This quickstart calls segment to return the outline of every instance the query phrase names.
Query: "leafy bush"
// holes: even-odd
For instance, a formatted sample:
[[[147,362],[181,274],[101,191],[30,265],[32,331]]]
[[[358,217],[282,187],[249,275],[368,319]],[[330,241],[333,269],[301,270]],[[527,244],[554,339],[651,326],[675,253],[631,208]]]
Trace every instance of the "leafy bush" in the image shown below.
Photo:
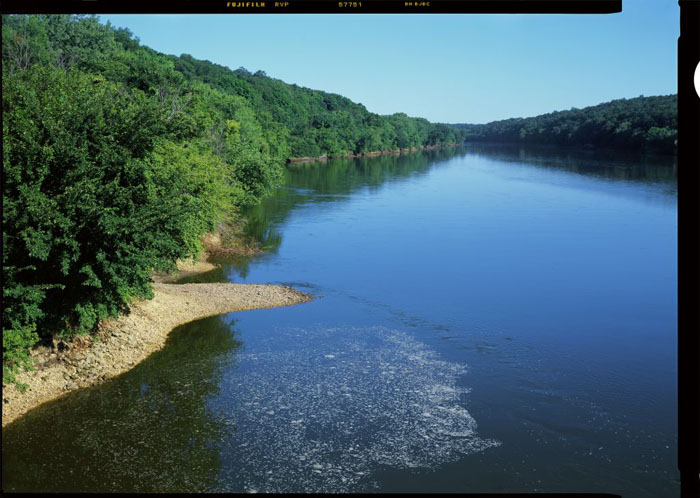
[[[460,130],[400,114],[382,117],[341,96],[303,88],[241,69],[236,71],[188,56],[167,56],[144,46],[127,30],[101,24],[96,16],[34,15],[2,15],[3,195],[3,379],[12,381],[18,368],[30,366],[29,348],[40,340],[89,333],[103,318],[116,315],[133,299],[151,297],[150,272],[173,268],[177,259],[199,253],[201,236],[213,230],[223,218],[234,217],[240,206],[254,204],[283,182],[284,163],[289,156],[356,153],[459,141]]]
[[[224,180],[227,165],[200,145],[178,145],[167,141],[165,117],[157,102],[139,91],[77,71],[36,65],[11,75],[3,75],[3,265],[5,306],[3,316],[5,365],[11,370],[28,362],[21,350],[55,333],[70,336],[91,331],[100,319],[117,314],[129,300],[140,297],[151,297],[150,276],[152,270],[171,269],[177,259],[198,253],[200,236],[214,227],[222,212],[230,207],[230,190]]]

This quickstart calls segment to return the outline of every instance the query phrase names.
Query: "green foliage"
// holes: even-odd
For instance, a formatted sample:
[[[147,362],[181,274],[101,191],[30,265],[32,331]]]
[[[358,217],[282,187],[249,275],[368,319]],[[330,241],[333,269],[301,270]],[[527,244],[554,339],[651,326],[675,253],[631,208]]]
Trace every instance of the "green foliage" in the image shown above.
[[[102,318],[116,315],[131,298],[152,296],[150,274],[153,269],[170,269],[178,258],[198,253],[200,236],[214,228],[216,222],[231,205],[233,190],[225,180],[230,168],[200,143],[175,144],[168,141],[167,119],[159,102],[137,89],[130,89],[74,69],[67,71],[53,67],[36,65],[3,77],[3,186],[4,360],[5,380],[12,380],[11,371],[27,363],[26,349],[40,337],[47,338],[56,333],[66,337],[91,331]]]
[[[27,386],[18,382],[16,378],[16,373],[22,369],[30,371],[33,367],[29,350],[38,340],[34,325],[30,325],[14,329],[4,329],[3,334],[3,382],[16,384],[21,390]]]
[[[40,330],[62,324],[77,332],[89,331],[101,317],[116,314],[127,296],[148,294],[148,266],[167,266],[167,254],[157,254],[159,227],[141,224],[136,231],[134,224],[153,216],[154,207],[148,203],[144,158],[153,146],[153,137],[163,133],[164,127],[157,108],[138,91],[125,92],[115,84],[94,81],[91,75],[36,65],[3,80],[4,157],[3,172],[3,231],[4,239],[3,264],[18,286],[52,286],[41,300],[43,316],[38,322]],[[120,245],[130,254],[120,254]],[[155,233],[146,232],[147,227],[155,229]]]
[[[22,284],[17,282],[16,275],[19,271],[35,269],[33,267],[25,268],[18,268],[10,266],[4,266],[5,258],[3,258],[3,379],[7,382],[16,383],[15,375],[21,368],[30,369],[32,365],[29,349],[39,341],[35,322],[44,316],[41,307],[48,286]],[[3,239],[3,252],[7,246]]]
[[[169,230],[178,247],[183,251],[181,255],[196,256],[202,249],[200,242],[201,235],[213,231],[219,218],[233,209],[232,199],[242,194],[235,193],[231,185],[227,180],[228,166],[223,160],[210,152],[206,145],[200,142],[194,142],[178,144],[168,141],[164,141],[156,146],[148,164],[150,187],[149,196],[153,202],[161,202],[161,210],[168,215],[161,220],[162,226]]]
[[[30,366],[29,348],[39,341],[91,332],[102,319],[119,314],[132,299],[152,296],[150,272],[172,268],[176,260],[200,252],[200,237],[245,206],[253,205],[283,182],[285,160],[295,156],[335,155],[460,142],[463,131],[400,114],[382,117],[341,96],[299,87],[242,68],[236,71],[188,56],[167,56],[144,46],[127,30],[101,24],[96,16],[38,15],[2,15],[3,197],[3,379],[12,382],[18,369]],[[665,139],[661,129],[654,140]]]
[[[247,99],[267,133],[267,142],[280,148],[271,148],[271,157],[276,158],[329,156],[432,145],[439,145],[463,142],[463,132],[451,126],[431,123],[424,119],[408,117],[404,114],[381,116],[370,112],[362,105],[338,95],[287,84],[279,80],[268,77],[261,71],[252,74],[243,68],[234,71],[208,61],[200,61],[186,54],[179,57],[170,56],[177,70],[188,78],[203,82],[222,92],[240,96]],[[276,127],[270,129],[272,122]]]
[[[479,141],[586,146],[603,147],[627,150],[648,150],[665,153],[672,153],[676,150],[677,130],[677,95],[621,99],[591,107],[551,113],[530,118],[519,118],[497,121],[483,125],[454,125],[466,131],[466,140]]]

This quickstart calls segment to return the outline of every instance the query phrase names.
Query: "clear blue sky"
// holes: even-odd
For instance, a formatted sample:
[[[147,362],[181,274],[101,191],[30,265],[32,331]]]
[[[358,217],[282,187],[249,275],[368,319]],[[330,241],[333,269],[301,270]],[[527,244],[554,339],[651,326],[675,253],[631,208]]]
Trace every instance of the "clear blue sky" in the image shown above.
[[[679,8],[675,0],[623,0],[623,13],[603,15],[207,15],[102,15],[102,21],[129,28],[145,45],[168,54],[188,54],[236,69],[242,66],[251,71],[261,70],[286,82],[340,94],[363,104],[371,111],[382,114],[401,112],[435,121],[481,123],[499,119],[528,116],[600,103],[617,98],[676,93],[677,47]]]

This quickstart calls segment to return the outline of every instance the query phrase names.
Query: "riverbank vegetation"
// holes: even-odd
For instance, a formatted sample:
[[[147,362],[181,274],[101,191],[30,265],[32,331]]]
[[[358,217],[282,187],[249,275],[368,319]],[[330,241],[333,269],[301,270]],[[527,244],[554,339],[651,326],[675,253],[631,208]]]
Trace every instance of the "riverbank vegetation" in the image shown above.
[[[620,99],[594,106],[550,113],[528,118],[513,118],[480,125],[466,124],[454,125],[465,131],[466,141],[590,147],[635,151],[646,151],[673,154],[677,147],[677,95],[660,96]]]
[[[380,116],[341,96],[291,85],[244,69],[233,70],[186,55],[166,56],[140,44],[130,31],[100,24],[95,16],[2,16],[3,196],[3,382],[13,382],[19,369],[32,366],[29,349],[39,341],[50,342],[93,332],[100,321],[126,311],[129,301],[152,297],[151,273],[173,269],[177,260],[200,253],[202,237],[227,221],[235,221],[241,208],[255,204],[282,182],[285,162],[292,157],[355,154],[462,142],[463,131],[400,114]]]

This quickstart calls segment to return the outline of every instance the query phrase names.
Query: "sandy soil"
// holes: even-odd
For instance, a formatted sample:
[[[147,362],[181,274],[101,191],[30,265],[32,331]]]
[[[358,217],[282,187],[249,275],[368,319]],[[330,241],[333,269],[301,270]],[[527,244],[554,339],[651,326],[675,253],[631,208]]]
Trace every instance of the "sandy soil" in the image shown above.
[[[225,283],[172,285],[166,281],[215,268],[209,263],[181,264],[178,276],[154,276],[154,299],[132,303],[129,314],[103,323],[95,340],[76,340],[62,351],[43,347],[33,350],[32,355],[36,361],[36,370],[19,374],[17,380],[28,385],[24,393],[11,386],[3,385],[2,426],[7,424],[41,403],[54,399],[72,390],[96,384],[125,372],[157,350],[162,348],[170,331],[177,326],[204,317],[229,312],[291,305],[311,300],[310,296],[290,288],[274,285],[231,284]]]

